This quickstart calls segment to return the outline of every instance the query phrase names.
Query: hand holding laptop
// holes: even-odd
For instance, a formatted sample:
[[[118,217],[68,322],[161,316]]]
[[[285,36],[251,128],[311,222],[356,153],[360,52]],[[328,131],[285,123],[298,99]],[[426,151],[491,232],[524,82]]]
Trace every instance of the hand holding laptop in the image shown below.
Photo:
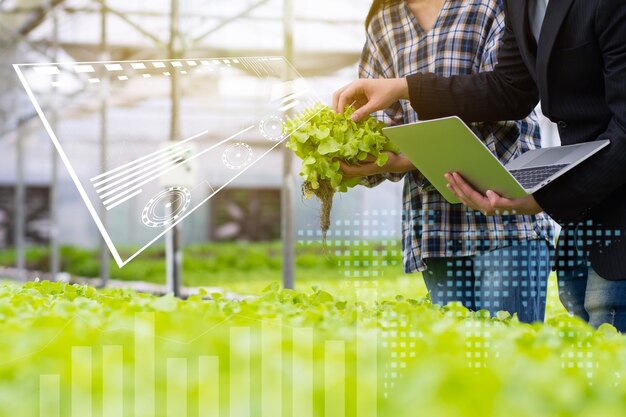
[[[486,215],[498,215],[508,213],[512,214],[527,215],[537,214],[543,211],[532,195],[521,198],[509,199],[501,196],[492,190],[488,190],[485,195],[479,192],[466,182],[460,174],[455,172],[445,174],[445,177],[448,182],[447,188],[455,194],[463,204]]]
[[[383,133],[402,151],[449,203],[464,203],[472,208],[486,212],[493,212],[497,209],[517,210],[519,214],[532,214],[541,211],[532,197],[533,193],[556,179],[609,145],[609,140],[585,142],[574,145],[529,150],[508,161],[505,166],[458,116],[438,119],[384,128]],[[444,177],[451,173],[461,173],[463,177]]]
[[[450,204],[462,203],[487,215],[508,213],[515,214],[536,214],[543,211],[531,194],[567,172],[609,145],[609,140],[585,142],[574,145],[529,150],[504,165],[458,116],[438,119],[384,128],[382,133],[400,148],[402,155],[392,155],[385,166],[378,167],[366,158],[363,165],[353,166],[342,164],[342,168],[346,176],[360,177],[388,172],[405,172],[417,168]]]

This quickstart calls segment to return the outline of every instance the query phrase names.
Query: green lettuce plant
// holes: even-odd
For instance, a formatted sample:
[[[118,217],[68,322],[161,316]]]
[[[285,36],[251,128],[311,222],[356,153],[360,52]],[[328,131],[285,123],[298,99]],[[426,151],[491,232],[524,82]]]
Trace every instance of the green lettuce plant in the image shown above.
[[[360,183],[360,178],[344,178],[338,161],[342,160],[349,164],[359,164],[371,156],[378,166],[384,166],[388,160],[388,152],[398,153],[400,151],[381,133],[385,124],[372,117],[360,122],[355,122],[350,119],[355,109],[348,106],[343,114],[337,114],[328,106],[318,103],[285,123],[284,130],[290,137],[287,147],[295,152],[298,157],[302,159],[302,166],[300,174],[304,181],[302,191],[306,199],[314,195],[321,201],[320,223],[324,240],[330,225],[330,215],[333,197],[336,192],[344,192]]]

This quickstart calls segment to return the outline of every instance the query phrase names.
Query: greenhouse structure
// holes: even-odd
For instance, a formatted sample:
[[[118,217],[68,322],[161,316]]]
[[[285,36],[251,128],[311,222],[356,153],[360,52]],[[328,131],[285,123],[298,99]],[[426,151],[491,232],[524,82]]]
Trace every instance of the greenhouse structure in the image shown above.
[[[587,7],[601,11],[620,2],[579,0],[519,0],[520,5],[500,0],[0,0],[0,401],[0,417],[195,417],[392,417],[623,417],[626,413],[626,340],[620,331],[622,300],[615,296],[607,319],[598,324],[568,303],[574,296],[563,272],[575,280],[594,272],[584,263],[562,267],[555,249],[561,227],[545,213],[485,212],[466,199],[454,205],[426,172],[406,155],[385,128],[393,111],[403,111],[401,125],[420,120],[414,89],[379,112],[352,119],[353,112],[374,96],[374,82],[402,81],[405,72],[446,71],[458,64],[479,73],[496,64],[501,36],[513,36],[509,14],[524,9],[530,26],[541,12],[556,26],[554,14]],[[540,104],[524,121],[460,121],[495,162],[536,147],[559,147],[567,126],[542,116]],[[347,85],[369,86],[353,93],[342,114],[332,95]],[[573,60],[597,44],[583,41],[554,55]],[[591,312],[602,290],[585,283],[583,310]],[[594,234],[580,225],[573,253]],[[448,156],[419,147],[431,161],[444,161]],[[527,251],[526,241],[546,245],[541,255]],[[622,238],[620,229],[607,238],[606,247]],[[411,169],[392,170],[400,161],[410,161]],[[603,58],[608,61],[624,51],[618,47]],[[471,245],[481,239],[489,241],[484,249]],[[598,43],[610,36],[601,27]],[[379,78],[352,85],[359,77]],[[503,66],[511,65],[509,48]],[[607,90],[607,102],[618,99]]]

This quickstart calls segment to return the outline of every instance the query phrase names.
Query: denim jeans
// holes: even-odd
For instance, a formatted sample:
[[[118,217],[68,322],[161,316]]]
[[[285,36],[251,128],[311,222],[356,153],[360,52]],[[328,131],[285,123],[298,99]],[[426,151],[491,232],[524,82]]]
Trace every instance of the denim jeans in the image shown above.
[[[597,327],[604,323],[608,323],[614,326],[621,332],[626,332],[626,280],[618,281],[613,281],[602,278],[589,266],[585,257],[580,252],[577,258],[569,268],[565,268],[557,270],[560,300],[570,314],[576,315],[589,322],[593,327]]]
[[[519,320],[527,323],[545,320],[547,283],[550,272],[550,251],[548,243],[544,240],[529,240],[513,245],[497,249],[484,254],[465,257],[427,258],[427,270],[422,273],[433,304],[445,305],[453,301],[458,301],[471,310],[488,310],[492,315],[501,310],[507,311],[512,314],[517,313]]]

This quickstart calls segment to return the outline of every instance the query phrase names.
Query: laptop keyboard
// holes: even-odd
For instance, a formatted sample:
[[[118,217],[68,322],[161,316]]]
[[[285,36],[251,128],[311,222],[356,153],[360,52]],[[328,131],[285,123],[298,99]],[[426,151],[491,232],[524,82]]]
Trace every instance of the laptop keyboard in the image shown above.
[[[566,167],[570,164],[560,164],[556,165],[544,166],[509,171],[522,186],[526,189],[532,188],[545,180],[565,167]]]

